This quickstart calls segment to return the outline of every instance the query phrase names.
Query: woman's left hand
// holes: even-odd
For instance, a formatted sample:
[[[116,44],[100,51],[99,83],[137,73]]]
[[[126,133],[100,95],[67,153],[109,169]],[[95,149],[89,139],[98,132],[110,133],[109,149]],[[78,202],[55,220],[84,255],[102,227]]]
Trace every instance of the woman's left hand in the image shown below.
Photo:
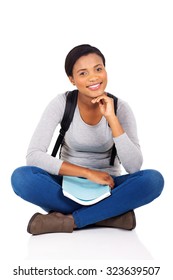
[[[100,110],[101,113],[106,119],[110,117],[115,115],[114,108],[114,102],[113,98],[108,97],[106,94],[103,94],[93,99],[92,102],[93,104],[98,103]]]
[[[114,102],[113,98],[108,97],[106,94],[103,94],[93,99],[92,102],[93,104],[98,103],[100,110],[101,114],[105,117],[109,124],[110,128],[111,128],[113,137],[117,137],[124,133],[123,127],[121,125],[116,115],[115,116],[114,106]]]

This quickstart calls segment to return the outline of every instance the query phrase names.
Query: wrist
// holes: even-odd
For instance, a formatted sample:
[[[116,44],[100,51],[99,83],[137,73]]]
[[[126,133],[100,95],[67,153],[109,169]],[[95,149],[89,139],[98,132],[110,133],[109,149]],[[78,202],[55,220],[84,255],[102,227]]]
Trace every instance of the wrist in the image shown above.
[[[83,168],[82,175],[82,177],[86,178],[90,178],[89,177],[91,173],[91,169],[87,168]]]
[[[111,114],[106,116],[105,115],[107,122],[108,120],[109,125],[111,126],[111,124],[115,123],[115,122],[117,118],[118,117],[114,114],[116,113]]]
[[[116,115],[115,114],[113,115],[108,118],[107,119],[107,120],[112,131],[112,133],[113,137],[117,137],[124,133],[124,131]]]

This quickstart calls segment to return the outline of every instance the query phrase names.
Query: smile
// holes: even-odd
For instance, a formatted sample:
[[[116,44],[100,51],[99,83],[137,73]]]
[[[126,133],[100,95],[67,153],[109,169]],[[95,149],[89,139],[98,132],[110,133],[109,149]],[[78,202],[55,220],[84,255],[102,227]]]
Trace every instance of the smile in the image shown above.
[[[100,88],[101,84],[102,83],[98,83],[90,86],[87,87],[92,90],[96,90]]]

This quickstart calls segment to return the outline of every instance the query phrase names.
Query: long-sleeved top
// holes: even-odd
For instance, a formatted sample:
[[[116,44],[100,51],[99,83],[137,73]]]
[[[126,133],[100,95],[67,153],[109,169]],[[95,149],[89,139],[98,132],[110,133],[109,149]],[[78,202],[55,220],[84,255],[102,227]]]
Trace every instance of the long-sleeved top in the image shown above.
[[[51,174],[58,175],[63,161],[93,169],[107,172],[112,175],[117,176],[121,175],[121,164],[127,173],[132,173],[140,170],[143,160],[138,138],[136,122],[134,115],[128,103],[119,98],[118,97],[117,112],[117,117],[125,132],[121,135],[117,137],[112,137],[112,132],[104,115],[96,125],[90,125],[85,123],[80,115],[78,105],[76,106],[73,119],[65,136],[64,143],[61,150],[61,157],[53,157],[48,153],[48,149],[53,137],[55,131],[62,119],[65,107],[66,99],[66,93],[58,94],[48,105],[44,111],[32,137],[28,149],[26,158],[27,162],[27,165],[40,167]],[[115,159],[114,166],[110,166],[110,158],[113,142],[116,145],[117,155]]]

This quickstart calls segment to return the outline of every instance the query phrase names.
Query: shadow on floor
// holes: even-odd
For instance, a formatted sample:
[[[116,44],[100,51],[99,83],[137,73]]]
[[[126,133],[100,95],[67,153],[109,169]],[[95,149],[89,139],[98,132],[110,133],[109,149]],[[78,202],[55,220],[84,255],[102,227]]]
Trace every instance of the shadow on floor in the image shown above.
[[[104,259],[131,260],[152,260],[153,258],[149,251],[145,246],[139,239],[135,230],[131,231],[127,231],[118,229],[106,228],[86,228],[81,230],[77,230],[72,233],[57,233],[47,234],[35,236],[30,236],[28,243],[28,247],[26,259],[30,260],[34,259],[51,260],[56,259],[60,260],[71,259],[71,260],[82,259],[88,260],[95,259],[99,260]]]

